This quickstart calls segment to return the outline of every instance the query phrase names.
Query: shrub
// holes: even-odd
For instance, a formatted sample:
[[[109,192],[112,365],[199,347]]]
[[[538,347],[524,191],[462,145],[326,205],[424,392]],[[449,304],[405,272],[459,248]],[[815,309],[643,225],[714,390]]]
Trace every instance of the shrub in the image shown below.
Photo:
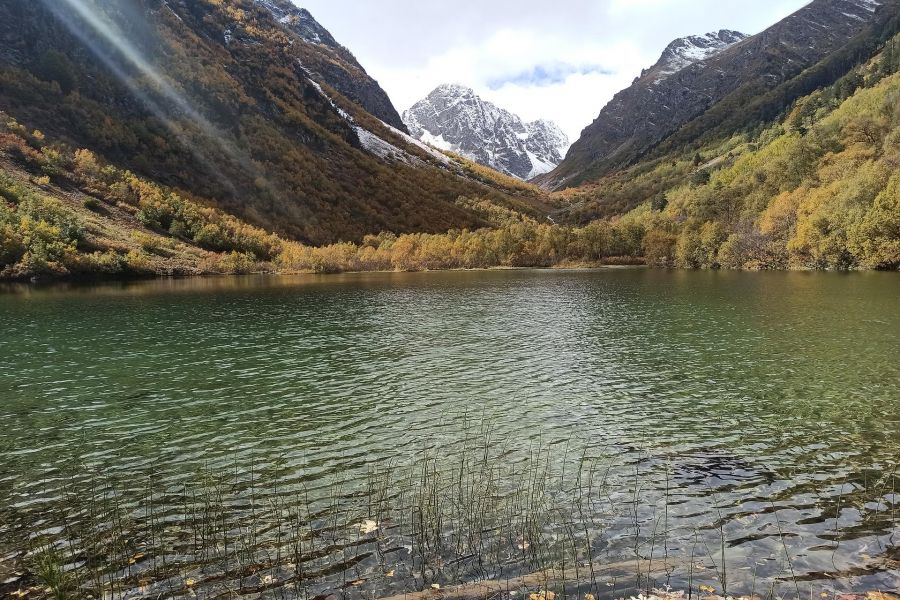
[[[80,149],[75,151],[74,156],[74,167],[76,175],[85,180],[91,180],[99,177],[101,173],[101,167],[94,153],[86,149]]]
[[[644,238],[643,243],[644,257],[649,265],[662,266],[670,266],[674,264],[675,254],[675,249],[677,242],[677,237],[668,232],[661,229],[652,229]]]
[[[119,274],[125,271],[129,264],[126,257],[113,250],[109,250],[105,252],[96,252],[86,256],[84,262],[84,270],[92,272],[98,272],[111,275]]]
[[[146,254],[136,250],[130,250],[125,257],[125,264],[128,270],[136,274],[148,274],[153,272],[152,263],[150,259]]]

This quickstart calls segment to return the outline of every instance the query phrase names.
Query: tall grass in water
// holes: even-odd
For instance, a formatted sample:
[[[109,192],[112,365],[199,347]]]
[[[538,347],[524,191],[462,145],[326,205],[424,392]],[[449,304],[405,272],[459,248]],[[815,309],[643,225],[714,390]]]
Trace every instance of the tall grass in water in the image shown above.
[[[356,474],[314,478],[303,468],[278,459],[266,465],[233,463],[229,469],[207,467],[188,478],[164,478],[153,473],[137,480],[97,476],[72,479],[38,533],[29,532],[26,585],[36,588],[30,597],[83,598],[229,597],[262,594],[309,599],[340,595],[352,598],[380,598],[440,589],[442,594],[463,599],[516,591],[533,600],[619,596],[669,584],[694,590],[739,591],[727,565],[727,534],[717,498],[715,523],[675,535],[671,512],[677,506],[668,465],[646,468],[643,456],[623,465],[569,444],[495,439],[489,425],[483,424],[458,442],[434,445],[404,462],[396,461]],[[788,546],[784,543],[785,575],[800,596]],[[675,538],[694,540],[690,547],[674,547]],[[786,535],[777,522],[782,543]],[[780,591],[773,581],[770,594]]]

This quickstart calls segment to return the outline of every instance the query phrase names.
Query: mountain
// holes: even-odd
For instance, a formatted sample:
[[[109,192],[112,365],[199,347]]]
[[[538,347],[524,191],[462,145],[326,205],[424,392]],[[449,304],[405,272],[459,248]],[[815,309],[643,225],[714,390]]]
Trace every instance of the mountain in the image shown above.
[[[438,87],[427,96],[403,113],[403,118],[412,136],[439,148],[457,153],[485,166],[521,179],[528,179],[552,170],[562,159],[569,142],[567,137],[553,122],[542,120],[526,123],[521,118],[482,99],[472,90],[464,86],[444,84]]]
[[[641,78],[652,76],[659,80],[664,79],[695,63],[707,60],[739,42],[745,40],[748,36],[739,32],[728,30],[722,30],[703,35],[680,38],[670,43],[663,52],[658,62],[653,67],[641,73]]]
[[[828,84],[845,72],[854,60],[871,53],[872,32],[897,15],[897,0],[815,0],[807,6],[761,33],[748,38],[736,32],[727,31],[674,41],[665,51],[657,64],[642,73],[630,87],[618,93],[570,149],[564,161],[552,172],[538,179],[543,186],[554,188],[569,187],[598,178],[637,161],[673,135],[678,139],[668,147],[682,147],[715,129],[724,137],[759,120],[772,118],[798,98],[819,86]],[[813,78],[807,77],[809,69],[825,62],[825,66]]]
[[[405,127],[385,93],[348,51],[306,11],[284,0],[6,0],[0,4],[0,109],[20,124],[74,148],[86,148],[106,162],[289,239],[315,244],[362,239],[367,233],[439,232],[454,228],[476,228],[487,224],[482,215],[458,201],[461,197],[482,199],[539,216],[543,210],[539,192],[492,180],[490,174],[477,173],[405,134]]]
[[[259,4],[269,10],[273,15],[286,29],[300,37],[318,52],[310,53],[304,62],[304,66],[311,69],[332,87],[346,97],[358,103],[370,113],[394,127],[406,131],[405,127],[400,116],[387,95],[377,82],[371,78],[350,51],[338,43],[328,31],[318,23],[308,11],[298,7],[288,0],[256,0]]]

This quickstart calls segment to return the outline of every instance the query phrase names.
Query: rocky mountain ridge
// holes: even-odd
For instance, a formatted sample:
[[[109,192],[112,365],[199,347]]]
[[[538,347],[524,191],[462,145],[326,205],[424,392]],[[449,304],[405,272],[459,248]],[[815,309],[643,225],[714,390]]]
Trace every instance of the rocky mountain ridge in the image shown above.
[[[651,74],[660,80],[672,75],[693,64],[709,59],[734,45],[748,38],[748,35],[735,31],[722,29],[717,32],[711,32],[704,35],[695,35],[676,39],[667,46],[657,63],[652,67],[642,72],[641,79]]]
[[[597,178],[633,163],[662,141],[726,100],[732,116],[759,98],[798,78],[803,72],[848,46],[856,36],[897,14],[897,0],[814,0],[810,4],[759,34],[742,40],[737,32],[724,31],[717,34],[677,40],[667,48],[659,62],[636,79],[632,85],[616,95],[570,149],[564,161],[552,172],[540,177],[539,182],[546,187],[556,189],[574,186]],[[799,87],[784,91],[777,100],[779,108],[810,90]],[[831,83],[823,75],[822,84]],[[694,56],[697,60],[682,64]]]
[[[481,164],[511,176],[526,180],[551,170],[561,161],[568,146],[568,138],[555,124],[548,120],[524,121],[518,116],[482,99],[470,88],[455,84],[443,84],[403,113],[403,119],[412,136],[441,149],[454,152]]]
[[[348,98],[360,104],[365,110],[394,127],[404,131],[406,129],[398,112],[385,92],[379,85],[366,71],[350,51],[335,40],[331,33],[320,24],[316,20],[308,10],[297,6],[288,0],[253,0],[260,6],[268,10],[279,23],[288,31],[306,42],[313,51],[309,60],[305,61],[304,65],[318,74],[332,87]]]

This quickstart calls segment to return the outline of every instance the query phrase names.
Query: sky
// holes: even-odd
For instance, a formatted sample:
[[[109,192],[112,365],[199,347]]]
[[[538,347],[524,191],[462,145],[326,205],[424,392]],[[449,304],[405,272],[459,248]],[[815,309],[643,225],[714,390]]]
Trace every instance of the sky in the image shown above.
[[[679,37],[730,28],[754,35],[807,4],[807,0],[457,0],[448,3],[431,0],[293,0],[306,9],[343,45],[349,48],[369,73],[380,83],[401,113],[442,83],[458,83],[472,88],[483,98],[528,120],[543,118],[555,121],[574,142],[583,128],[590,124],[616,92],[628,86],[641,70],[654,64],[668,43]]]

